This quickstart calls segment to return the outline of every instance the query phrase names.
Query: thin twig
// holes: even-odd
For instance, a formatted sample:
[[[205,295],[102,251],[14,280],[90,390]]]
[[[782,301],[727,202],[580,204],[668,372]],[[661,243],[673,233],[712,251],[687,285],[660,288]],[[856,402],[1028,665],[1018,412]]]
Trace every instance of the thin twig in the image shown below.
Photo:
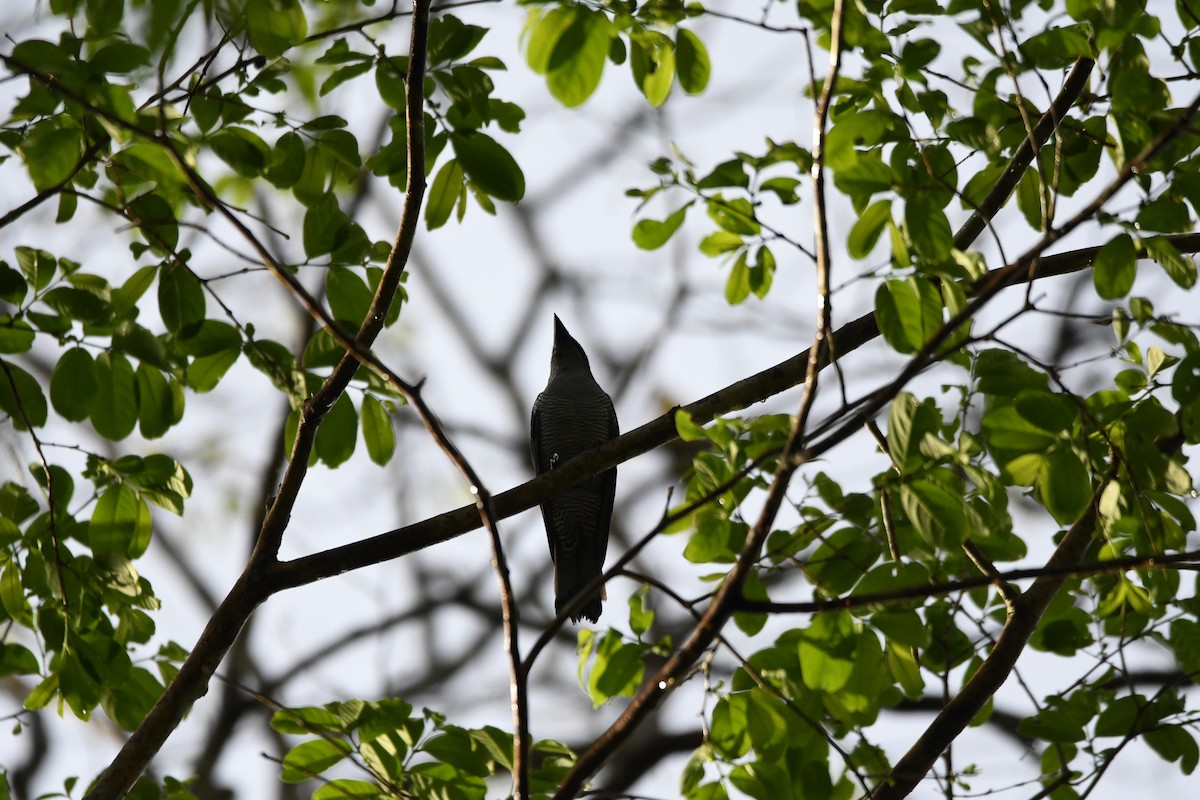
[[[201,637],[173,680],[88,793],[85,800],[115,800],[126,793],[198,698],[207,692],[209,681],[254,609],[276,590],[264,577],[276,562],[276,555],[306,472],[317,426],[349,382],[360,361],[368,364],[405,393],[437,442],[469,484],[476,499],[476,510],[486,528],[495,529],[489,494],[421,398],[418,387],[405,383],[368,353],[370,345],[381,329],[386,312],[404,269],[415,233],[425,187],[423,113],[423,89],[428,26],[429,0],[415,0],[407,84],[408,184],[398,233],[369,312],[356,337],[351,339],[287,270],[283,269],[251,231],[221,202],[181,156],[169,139],[147,132],[89,104],[90,109],[140,136],[152,140],[170,155],[200,198],[209,203],[245,236],[269,268],[349,352],[319,390],[305,403],[292,452],[278,495],[263,520],[255,547],[244,571],[208,623]],[[69,92],[52,77],[24,67],[26,71],[63,92]]]
[[[800,412],[796,415],[787,445],[779,461],[761,512],[733,566],[684,643],[637,692],[620,716],[583,751],[555,791],[554,800],[567,800],[576,796],[584,784],[615,751],[682,681],[698,659],[720,634],[732,612],[733,601],[741,596],[742,586],[760,557],[762,546],[782,505],[791,478],[800,464],[789,456],[799,448],[805,437],[805,421],[815,393],[815,375],[820,369],[820,338],[811,349]],[[844,9],[843,0],[835,0],[830,72],[822,96],[827,98],[832,95],[832,84],[836,79],[841,41],[840,22]],[[822,171],[814,169],[814,178],[819,181]],[[823,334],[819,322],[818,334]]]

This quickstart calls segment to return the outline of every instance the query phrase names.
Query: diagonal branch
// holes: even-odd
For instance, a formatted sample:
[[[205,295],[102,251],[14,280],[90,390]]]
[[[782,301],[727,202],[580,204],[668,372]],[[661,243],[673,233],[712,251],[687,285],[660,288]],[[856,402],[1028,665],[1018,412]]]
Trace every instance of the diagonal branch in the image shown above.
[[[273,565],[265,576],[274,592],[296,587],[406,555],[447,541],[480,527],[476,507],[468,505],[342,546]],[[677,439],[674,408],[659,417],[569,461],[561,467],[493,496],[493,510],[498,520],[514,516],[595,475]],[[739,411],[802,384],[810,354],[808,348],[797,355],[725,387],[682,408],[700,426],[719,416]],[[1036,277],[1029,274],[1028,263],[1016,263],[992,270],[974,285],[981,288],[992,281],[1009,287],[1047,278],[1080,272],[1090,267],[1100,247],[1090,247],[1040,258]],[[840,327],[832,338],[840,358],[874,339],[879,333],[872,311]],[[1166,237],[1181,252],[1200,253],[1200,232]],[[973,287],[967,293],[972,295],[979,291]]]
[[[926,730],[871,795],[872,800],[899,800],[906,798],[932,767],[934,762],[1008,678],[1046,608],[1068,577],[1070,568],[1079,562],[1093,539],[1097,518],[1097,502],[1106,482],[1100,481],[1087,509],[1066,534],[1045,566],[1049,572],[1036,579],[1032,586],[1012,603],[1008,618],[992,652],[958,694],[949,701]]]
[[[806,439],[806,421],[815,398],[819,370],[828,362],[821,350],[822,343],[831,333],[828,283],[829,265],[824,199],[824,167],[822,155],[825,125],[840,66],[845,0],[834,0],[830,32],[831,36],[829,69],[818,101],[815,156],[812,177],[816,197],[815,224],[817,229],[818,283],[819,293],[817,330],[805,369],[804,391],[783,453],[779,460],[762,509],[735,562],[684,643],[638,691],[615,721],[582,752],[555,791],[554,800],[566,800],[577,796],[585,784],[685,678],[687,673],[708,648],[712,646],[729,620],[746,579],[755,567],[785,499],[789,483],[802,462],[792,456],[802,450]],[[828,354],[838,352],[829,347]]]
[[[299,586],[423,549],[456,537],[478,527],[478,518],[471,506],[464,507],[348,545],[274,566],[271,579],[277,590]],[[493,497],[493,509],[499,518],[506,518],[538,505],[541,501],[601,472],[676,439],[673,408],[656,419],[564,464],[559,468]],[[794,387],[804,380],[812,351],[806,351],[683,407],[697,424],[705,424],[719,415],[738,411]],[[1004,204],[1034,156],[1028,138],[1018,149],[1002,177],[955,236],[955,247],[966,250]],[[1045,143],[1081,93],[1094,65],[1092,60],[1079,59],[1051,106],[1035,128],[1035,141],[1039,146]],[[843,356],[878,336],[879,330],[872,311],[840,327],[828,340],[829,351]],[[1082,271],[1091,265],[1098,248],[1089,248],[1041,258],[1036,277],[1049,277]],[[996,280],[1008,287],[1033,280],[1024,264],[1016,263],[990,271],[984,280]],[[1172,243],[1182,252],[1200,252],[1200,234],[1171,237]],[[983,290],[983,279],[968,289],[969,296]]]
[[[992,189],[955,235],[954,244],[957,249],[967,250],[1000,210],[1005,205],[1037,153],[1057,128],[1084,89],[1096,62],[1091,59],[1079,58],[1050,107],[1041,117],[1031,135],[1025,138]]]
[[[430,0],[415,0],[412,26],[406,111],[409,135],[408,170],[409,182],[396,241],[368,315],[355,339],[350,341],[319,304],[270,255],[247,228],[217,199],[165,138],[151,137],[171,154],[193,187],[248,238],[273,274],[290,287],[308,311],[323,322],[357,359],[344,358],[317,393],[305,403],[294,447],[278,495],[265,516],[255,547],[244,571],[208,623],[199,640],[173,680],[88,793],[84,800],[114,800],[128,791],[197,699],[206,694],[211,678],[254,609],[271,594],[263,576],[274,562],[303,479],[318,424],[348,383],[361,360],[385,371],[390,381],[399,384],[441,446],[470,483],[477,500],[477,511],[484,524],[494,530],[488,494],[413,388],[407,386],[366,352],[381,328],[392,295],[398,285],[414,238],[425,186],[423,139],[423,90]]]

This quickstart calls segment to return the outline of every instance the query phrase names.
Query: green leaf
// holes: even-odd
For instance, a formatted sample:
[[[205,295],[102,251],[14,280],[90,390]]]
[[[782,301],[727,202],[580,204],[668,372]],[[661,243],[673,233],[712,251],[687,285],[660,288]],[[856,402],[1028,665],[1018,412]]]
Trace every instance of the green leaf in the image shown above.
[[[677,33],[675,43],[676,71],[681,88],[687,93],[694,95],[702,93],[707,86],[710,76],[711,67],[708,53],[703,43],[698,36],[689,30],[680,28]]]
[[[738,612],[733,615],[734,623],[743,633],[752,636],[760,632],[768,621],[768,615],[764,613]],[[747,600],[769,602],[770,599],[759,573],[755,570],[747,574],[741,593]]]
[[[742,158],[736,157],[717,164],[710,172],[695,183],[696,188],[703,189],[710,189],[732,187],[748,189],[750,184],[749,176],[746,171],[746,161]]]
[[[708,235],[701,240],[699,247],[700,251],[707,256],[714,257],[731,251],[743,246],[744,242],[740,235],[722,230]]]
[[[355,450],[358,424],[357,416],[351,399],[343,394],[335,403],[321,424],[316,435],[315,450],[321,461],[331,468],[335,468],[349,459]]]
[[[145,552],[151,538],[151,519],[149,509],[145,502],[126,483],[118,483],[105,490],[101,495],[93,511],[88,530],[89,542],[94,553],[100,558],[114,556],[136,558]]]
[[[275,58],[291,47],[300,43],[307,34],[307,22],[303,9],[297,0],[248,0],[246,7],[246,30],[252,44],[256,50],[268,58]]]
[[[27,352],[32,346],[36,335],[31,326],[24,320],[10,318],[0,318],[0,353],[12,354]]]
[[[1011,351],[992,348],[980,351],[972,367],[977,379],[977,389],[982,393],[995,396],[1014,396],[1024,389],[1047,391],[1049,384],[1045,374],[1034,369]]]
[[[154,282],[159,273],[160,268],[156,266],[147,266],[138,270],[131,276],[118,288],[111,292],[111,303],[114,315],[119,318],[127,316]]]
[[[799,179],[786,176],[777,176],[763,181],[759,186],[760,192],[769,192],[774,193],[783,205],[792,205],[798,203],[800,198],[796,190],[801,183]]]
[[[143,362],[138,367],[136,373],[138,392],[138,416],[141,435],[149,440],[162,436],[172,426],[182,420],[184,407],[184,397],[182,389],[174,379],[169,380],[160,370]]]
[[[764,244],[756,249],[754,262],[750,266],[749,274],[750,288],[758,299],[763,299],[768,293],[772,284],[776,266],[775,258],[771,249]]]
[[[1186,775],[1193,774],[1200,759],[1200,751],[1193,735],[1186,727],[1179,725],[1161,725],[1144,733],[1142,739],[1167,762],[1180,762],[1180,770]]]
[[[675,410],[674,420],[677,431],[684,442],[690,442],[703,441],[707,439],[704,429],[693,421],[691,415],[685,410],[680,408]]]
[[[0,605],[9,617],[26,626],[32,626],[32,609],[26,597],[17,563],[13,560],[8,560],[0,577]]]
[[[898,608],[881,610],[871,616],[871,624],[890,640],[908,647],[926,647],[931,643],[930,630],[915,610]]]
[[[19,523],[39,512],[39,505],[24,487],[11,481],[0,484],[0,519],[7,519],[15,523]]]
[[[100,353],[94,364],[94,373],[96,381],[96,391],[90,406],[90,416],[93,427],[100,435],[112,441],[119,441],[131,434],[138,421],[138,408],[134,370],[128,360],[121,354]]]
[[[347,732],[345,720],[329,707],[301,707],[297,708],[285,708],[275,712],[269,723],[272,730],[287,734],[334,734]]]
[[[7,361],[0,360],[0,410],[8,415],[15,430],[22,431],[45,426],[48,415],[47,402],[39,383],[34,377],[17,365]]]
[[[340,739],[318,739],[304,742],[291,749],[283,759],[283,769],[280,777],[284,782],[293,783],[301,782],[318,776],[326,770],[339,762],[353,751],[351,746]]]
[[[846,527],[825,536],[808,561],[808,570],[815,585],[831,595],[840,594],[850,590],[862,577],[863,571],[871,566],[881,553],[880,543],[875,539],[865,536],[860,529]]]
[[[226,127],[217,131],[206,139],[208,145],[219,158],[224,161],[240,176],[252,178],[261,174],[266,167],[271,153],[270,149],[263,139],[245,128],[235,127]],[[256,0],[261,3],[267,0]]]
[[[966,527],[966,516],[961,496],[930,480],[917,479],[901,486],[899,494],[902,506],[913,525],[926,541],[942,549],[950,549],[961,544],[961,538]]]
[[[1066,447],[1054,447],[1048,451],[1035,485],[1039,498],[1056,522],[1063,525],[1074,523],[1084,511],[1092,495],[1091,481],[1086,467],[1074,451]]]
[[[0,300],[4,300],[15,306],[21,304],[28,290],[27,282],[20,272],[16,270],[0,259]]]
[[[339,778],[323,784],[312,793],[312,800],[370,800],[389,797],[384,792],[381,787],[374,783],[355,779]]]
[[[163,687],[151,672],[141,667],[134,667],[129,670],[129,674],[121,680],[107,683],[103,688],[100,699],[101,706],[107,715],[123,729],[129,731],[136,729],[162,693]]]
[[[184,500],[190,496],[193,486],[191,477],[179,462],[163,454],[155,454],[139,459],[136,467],[126,470],[126,477],[129,482],[137,486],[143,499],[175,514],[182,515]]]
[[[761,231],[761,226],[756,218],[754,208],[748,199],[739,197],[728,200],[721,195],[715,195],[708,200],[706,208],[708,215],[722,230],[742,236],[757,236]]]
[[[367,394],[363,399],[361,411],[361,423],[364,442],[371,460],[382,467],[392,458],[395,447],[395,439],[391,418],[382,403],[375,396]]]
[[[55,366],[50,385],[50,400],[58,414],[69,421],[76,422],[82,421],[89,416],[91,403],[98,386],[94,369],[94,362],[89,352],[79,346],[66,351]]]
[[[124,11],[124,0],[92,0],[86,4],[86,17],[89,27],[94,35],[103,35],[113,33],[122,20]]]
[[[944,211],[934,202],[927,201],[927,195],[919,195],[908,200],[905,205],[905,226],[915,252],[924,261],[931,264],[937,264],[949,259],[953,246],[953,233]]]
[[[19,147],[34,186],[39,191],[49,190],[65,182],[77,168],[84,151],[83,133],[74,126],[66,127],[56,118],[36,124]]]
[[[655,617],[654,611],[646,605],[646,596],[650,587],[643,585],[630,596],[629,603],[630,614],[629,618],[630,628],[640,639],[648,631]]]
[[[610,629],[604,636],[597,647],[588,682],[587,690],[596,709],[616,696],[632,696],[640,686],[644,670],[642,655],[649,649],[648,645],[640,643],[626,643],[617,631]]]
[[[725,299],[731,305],[737,305],[744,301],[749,295],[751,290],[750,281],[750,271],[748,263],[748,255],[746,251],[742,251],[735,260],[725,286]]]
[[[90,59],[91,66],[104,72],[115,74],[125,74],[133,72],[139,68],[150,64],[150,52],[144,47],[128,42],[117,42],[101,47]]]
[[[204,319],[206,306],[203,288],[193,273],[181,264],[173,263],[163,267],[159,275],[158,301],[160,313],[164,324],[168,330],[183,337],[189,336]]]
[[[242,349],[238,346],[222,350],[195,358],[187,368],[186,377],[187,383],[195,392],[204,393],[210,391],[215,388],[229,368],[237,361]]]
[[[745,523],[733,521],[724,516],[709,512],[697,514],[695,518],[695,528],[684,551],[684,558],[693,563],[732,563],[744,542],[747,529]]]
[[[1136,222],[1138,229],[1142,231],[1156,231],[1170,233],[1190,231],[1192,224],[1187,205],[1181,197],[1173,195],[1161,195],[1143,206],[1137,215]]]
[[[430,65],[461,60],[472,52],[487,33],[487,29],[478,26],[465,24],[453,15],[445,14],[432,21],[429,28],[429,49],[428,58]]]
[[[1167,237],[1159,236],[1143,240],[1142,245],[1145,249],[1147,256],[1160,264],[1174,283],[1184,289],[1190,289],[1196,284],[1197,276],[1197,268],[1193,259],[1182,255],[1175,247]]]
[[[1078,24],[1059,28],[1052,28],[1037,34],[1019,45],[1020,52],[1036,66],[1042,69],[1055,70],[1070,67],[1078,58],[1096,58],[1096,50],[1091,40],[1092,34],[1091,26],[1086,24]]]
[[[167,355],[167,350],[162,340],[147,329],[129,320],[120,324],[113,333],[112,342],[114,350],[136,357],[143,363],[166,370],[171,368]]]
[[[706,758],[706,753],[699,749],[692,754],[684,767],[680,779],[680,794],[685,798],[691,798],[692,794],[697,788],[704,777],[704,764],[711,759],[711,754]]]
[[[65,318],[88,323],[103,323],[111,317],[111,311],[107,303],[91,291],[70,286],[57,286],[43,294],[40,299],[49,307]]]
[[[930,281],[920,278],[886,280],[876,292],[876,318],[885,340],[897,352],[905,354],[917,352],[942,325],[942,302],[938,291]]]
[[[171,256],[177,246],[179,237],[178,222],[170,205],[161,197],[156,194],[148,194],[137,198],[128,205],[127,215],[138,226],[154,252],[164,257]]]
[[[320,150],[329,154],[333,160],[353,170],[359,169],[362,165],[362,161],[357,138],[349,131],[341,129],[334,129],[325,131],[316,141],[316,147]],[[345,125],[346,121],[339,117],[326,116],[313,121],[304,127],[309,130],[314,123],[324,121],[331,125]]]
[[[314,258],[332,253],[346,241],[350,234],[351,224],[347,215],[341,210],[336,197],[332,192],[327,192],[310,205],[305,214],[303,226],[303,242],[306,255],[310,258]]]
[[[226,322],[206,319],[198,326],[190,330],[186,337],[181,337],[176,343],[179,352],[189,356],[205,356],[231,349],[240,350],[242,343],[242,336],[234,326]]]
[[[441,168],[431,184],[425,211],[426,226],[428,230],[434,230],[443,226],[449,219],[455,204],[464,193],[464,173],[461,166],[456,159],[450,159]]]
[[[296,131],[286,131],[276,142],[270,154],[264,175],[271,184],[281,189],[289,189],[296,185],[304,175],[307,155],[303,140]]]
[[[1019,413],[1015,405],[1007,404],[994,407],[986,411],[981,421],[981,427],[989,447],[1001,450],[1019,452],[1040,452],[1049,447],[1058,439],[1057,434],[1050,432],[1031,422]],[[1036,392],[1035,396],[1047,396]]]
[[[833,612],[815,617],[809,627],[801,632],[799,647],[799,656],[804,684],[813,690],[834,693],[843,688],[850,678],[854,668],[855,645],[852,618],[844,612]]]
[[[297,368],[295,358],[288,348],[275,341],[267,339],[261,339],[247,342],[243,350],[248,360],[253,367],[268,378],[274,386],[287,394],[294,408],[298,408],[306,396],[307,389],[304,373]]]
[[[39,671],[38,660],[31,651],[19,644],[10,641],[0,644],[0,677],[7,677],[13,675],[37,675]],[[3,599],[4,592],[0,590],[0,599]],[[0,586],[4,579],[0,576]]]
[[[29,693],[22,706],[28,710],[37,710],[45,707],[57,694],[59,690],[59,675],[53,674],[44,679]],[[1,589],[4,583],[0,582]]]
[[[331,267],[326,273],[326,293],[331,312],[336,320],[345,324],[355,330],[363,321],[367,315],[373,298],[373,294],[363,279],[353,270],[342,267]]]
[[[1176,619],[1171,622],[1169,630],[1169,639],[1171,648],[1182,671],[1193,683],[1200,684],[1200,623],[1187,619]]]
[[[672,237],[682,224],[691,205],[688,203],[678,209],[662,221],[650,219],[643,219],[638,221],[633,228],[632,237],[634,244],[643,250],[654,250],[664,245]]]
[[[713,711],[709,734],[709,740],[715,752],[729,760],[740,758],[749,751],[751,744],[749,732],[749,714],[750,700],[748,692],[736,692],[720,698]]]
[[[455,132],[450,135],[450,143],[465,174],[473,183],[490,196],[502,201],[516,203],[524,196],[525,180],[521,169],[508,151],[488,135],[477,131]]]
[[[492,773],[492,764],[489,752],[465,730],[457,726],[446,726],[441,729],[441,733],[427,740],[423,749],[435,759],[455,768],[463,773],[480,777],[486,777]]]
[[[22,246],[18,246],[14,250],[20,270],[37,291],[42,291],[47,287],[57,271],[58,263],[52,254],[46,251]]]
[[[1098,294],[1101,298],[1110,300],[1124,297],[1132,288],[1136,275],[1137,252],[1132,238],[1127,234],[1122,233],[1113,238],[1099,249],[1093,264],[1093,281]]]
[[[1079,714],[1058,709],[1048,708],[1031,717],[1022,719],[1018,725],[1018,731],[1025,737],[1051,742],[1065,743],[1081,741],[1086,737],[1083,726],[1086,720],[1081,718]]]
[[[565,106],[571,108],[581,105],[594,93],[600,81],[612,41],[616,38],[616,30],[603,12],[579,5],[554,9],[540,17],[530,31],[526,51],[527,62],[534,72],[545,75],[551,94]]]
[[[630,64],[635,83],[651,105],[656,108],[662,105],[669,94],[675,75],[675,58],[674,45],[668,37],[655,31],[643,30],[640,34],[630,35]]]
[[[870,205],[858,218],[852,227],[847,241],[848,251],[852,258],[859,259],[866,258],[874,249],[885,226],[891,222],[891,200],[878,200]]]
[[[1074,405],[1068,397],[1050,393],[1025,391],[1013,399],[1014,406],[1023,419],[1028,420],[1040,429],[1054,434],[1070,431],[1079,417],[1078,407]]]
[[[375,67],[369,60],[337,68],[322,84],[317,95],[324,97],[343,83],[368,72]]]

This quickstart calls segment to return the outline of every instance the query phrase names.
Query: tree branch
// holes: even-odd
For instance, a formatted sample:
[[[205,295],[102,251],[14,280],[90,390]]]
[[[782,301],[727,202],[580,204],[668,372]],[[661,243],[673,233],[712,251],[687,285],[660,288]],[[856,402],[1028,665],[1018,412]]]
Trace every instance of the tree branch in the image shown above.
[[[291,457],[277,498],[268,511],[247,566],[208,624],[190,655],[144,719],[86,795],[84,800],[114,800],[128,791],[197,699],[207,693],[210,680],[254,609],[272,593],[263,576],[275,562],[279,546],[306,471],[308,456],[320,421],[348,383],[359,364],[347,357],[338,365],[318,392],[306,402]],[[382,369],[367,351],[382,325],[391,296],[382,294],[389,285],[394,295],[414,237],[425,187],[422,114],[429,0],[415,0],[407,82],[407,108],[409,138],[408,187],[396,241],[368,315],[354,340],[350,340],[286,269],[282,269],[243,224],[218,201],[213,205],[255,245],[267,266],[300,299],[308,311],[326,324],[347,350]],[[469,467],[448,440],[418,396],[411,396],[427,426],[476,491],[479,514],[485,525],[493,518],[487,511],[487,496]],[[172,155],[195,189],[210,202],[216,201],[208,188],[179,156],[170,140],[153,138]],[[389,373],[394,383],[400,380]]]
[[[1097,517],[1097,503],[1105,482],[1101,481],[1096,488],[1088,508],[1065,535],[1046,565],[1048,573],[1038,578],[1031,587],[1012,603],[1007,620],[991,653],[971,678],[938,714],[925,732],[894,767],[891,774],[877,786],[871,796],[872,800],[899,800],[906,797],[929,771],[938,757],[962,731],[1008,678],[1046,608],[1067,578],[1058,571],[1078,564],[1093,539]]]

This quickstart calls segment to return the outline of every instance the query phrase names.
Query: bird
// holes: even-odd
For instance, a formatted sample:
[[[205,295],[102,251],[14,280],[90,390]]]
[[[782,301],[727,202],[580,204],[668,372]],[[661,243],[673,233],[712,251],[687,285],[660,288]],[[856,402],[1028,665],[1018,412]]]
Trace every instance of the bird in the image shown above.
[[[586,353],[555,314],[549,381],[534,402],[531,419],[531,456],[538,476],[618,435],[618,423],[612,400],[593,378]],[[614,467],[541,503],[541,508],[554,569],[556,614],[561,614],[588,583],[601,574],[606,553],[615,494],[617,471]],[[594,623],[599,619],[605,594],[601,585],[569,616],[573,623],[585,618]]]

